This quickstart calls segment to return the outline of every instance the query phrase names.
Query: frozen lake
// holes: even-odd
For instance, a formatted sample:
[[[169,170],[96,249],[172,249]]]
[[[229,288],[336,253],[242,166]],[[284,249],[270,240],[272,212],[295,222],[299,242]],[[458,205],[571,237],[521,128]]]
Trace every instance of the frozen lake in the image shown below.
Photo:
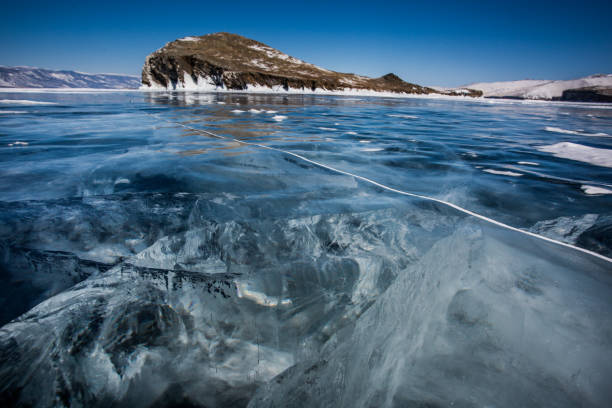
[[[102,93],[0,93],[0,403],[45,406],[231,406],[426,407],[607,406],[612,398],[612,209],[612,105],[483,100],[455,100],[283,95],[106,92]]]

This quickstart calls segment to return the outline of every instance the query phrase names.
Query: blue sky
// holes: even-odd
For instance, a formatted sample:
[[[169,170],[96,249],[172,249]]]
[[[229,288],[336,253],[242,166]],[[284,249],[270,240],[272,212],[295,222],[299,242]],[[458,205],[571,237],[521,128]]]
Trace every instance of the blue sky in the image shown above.
[[[176,38],[222,31],[237,33],[265,43],[291,55],[333,70],[378,77],[392,71],[408,81],[426,85],[454,86],[479,81],[526,79],[569,79],[596,73],[612,73],[612,1],[510,1],[506,3],[491,1],[340,1],[334,2],[264,1],[128,1],[23,1],[4,2],[0,16],[0,65],[24,65],[89,72],[109,72],[139,74],[146,55]]]

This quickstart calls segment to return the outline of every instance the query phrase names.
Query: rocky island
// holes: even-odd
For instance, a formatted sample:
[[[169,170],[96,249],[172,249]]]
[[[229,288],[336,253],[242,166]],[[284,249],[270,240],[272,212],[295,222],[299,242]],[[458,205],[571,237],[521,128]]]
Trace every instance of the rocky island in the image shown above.
[[[447,91],[441,91],[407,82],[392,73],[376,78],[372,78],[350,73],[341,73],[322,68],[293,57],[260,42],[230,33],[215,33],[197,37],[187,37],[170,42],[160,49],[147,56],[142,72],[142,89],[221,91],[219,90],[308,93],[345,93],[441,94],[455,96],[482,96],[482,92],[470,89],[459,89]]]

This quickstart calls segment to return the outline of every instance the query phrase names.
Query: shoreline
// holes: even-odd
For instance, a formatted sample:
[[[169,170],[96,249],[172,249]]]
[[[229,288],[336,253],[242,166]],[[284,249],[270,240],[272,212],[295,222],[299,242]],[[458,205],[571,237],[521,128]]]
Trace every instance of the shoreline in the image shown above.
[[[340,91],[315,90],[315,91],[296,89],[274,89],[266,87],[256,87],[245,90],[229,90],[221,88],[217,89],[205,88],[184,88],[170,89],[159,87],[143,87],[137,88],[116,88],[112,89],[102,88],[0,88],[0,93],[53,94],[115,93],[125,92],[130,93],[186,93],[219,94],[269,95],[282,96],[318,96],[363,97],[406,99],[424,99],[458,101],[464,102],[469,101],[494,104],[553,104],[561,106],[594,107],[605,109],[612,109],[612,103],[604,102],[588,102],[566,101],[539,99],[526,99],[495,97],[474,97],[457,95],[453,96],[441,94],[412,94],[353,89]]]

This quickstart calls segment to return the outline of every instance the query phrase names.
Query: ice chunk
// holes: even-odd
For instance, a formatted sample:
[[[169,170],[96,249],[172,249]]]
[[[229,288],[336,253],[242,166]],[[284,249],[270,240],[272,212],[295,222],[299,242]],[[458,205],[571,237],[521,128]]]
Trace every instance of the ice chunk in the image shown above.
[[[612,370],[612,346],[608,334],[612,316],[598,311],[611,309],[612,303],[609,266],[594,259],[507,232],[466,224],[452,235],[434,244],[425,256],[407,268],[354,326],[334,335],[321,353],[299,363],[259,390],[248,407],[297,406],[371,407],[424,406],[491,406],[504,407],[552,405],[562,407],[585,405],[605,407],[612,396],[608,383]]]

